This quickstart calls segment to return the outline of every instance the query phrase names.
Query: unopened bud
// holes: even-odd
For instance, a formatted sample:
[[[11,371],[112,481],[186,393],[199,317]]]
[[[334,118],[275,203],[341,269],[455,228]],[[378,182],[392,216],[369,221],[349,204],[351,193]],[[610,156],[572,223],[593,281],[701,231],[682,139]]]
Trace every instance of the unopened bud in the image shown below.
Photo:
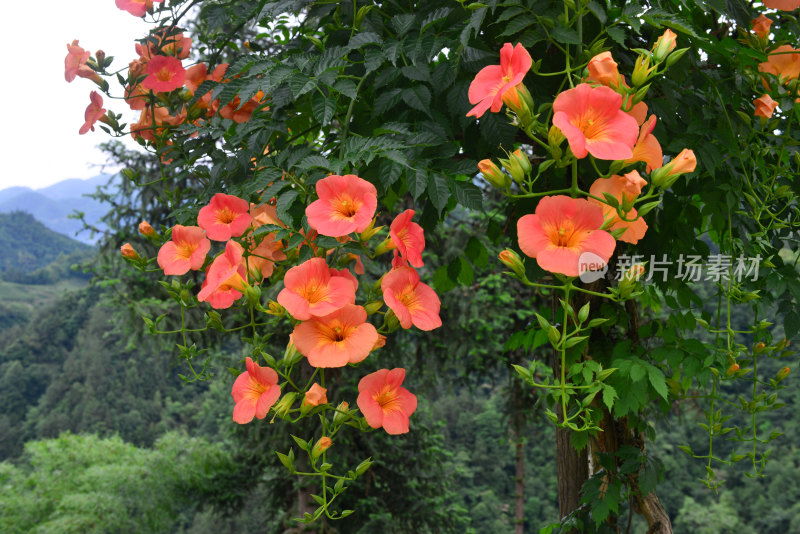
[[[737,363],[734,363],[727,369],[726,374],[728,376],[732,376],[736,374],[739,371],[740,367]]]
[[[290,341],[285,351],[284,355],[284,359],[285,365],[290,366],[298,362],[302,359],[302,355],[297,348],[293,341]]]
[[[525,179],[525,173],[520,163],[514,157],[509,157],[508,159],[498,158],[500,162],[503,166],[509,173],[515,182],[520,183]]]
[[[396,331],[400,326],[399,320],[393,311],[393,310],[389,309],[386,313],[384,317],[384,324],[387,328],[387,331],[390,332]]]
[[[287,393],[274,405],[273,410],[277,417],[284,417],[288,414],[292,407],[295,401],[297,396],[296,391]]]
[[[657,40],[652,49],[654,58],[657,63],[661,63],[670,53],[676,47],[677,35],[672,30],[668,29]]]
[[[120,251],[123,257],[127,258],[131,260],[135,260],[139,259],[139,255],[130,243],[126,243],[120,247]]]
[[[779,382],[786,378],[789,374],[790,372],[790,368],[788,367],[782,367],[784,368],[780,369],[776,376],[776,381]]]
[[[532,97],[524,84],[521,83],[516,86],[506,91],[502,97],[503,102],[516,114],[520,122],[524,126],[529,125],[533,117],[532,112],[534,105]]]
[[[758,342],[754,347],[754,352],[757,354],[763,352],[763,351],[765,348],[765,343],[761,342]]]
[[[529,159],[527,155],[522,152],[521,149],[517,149],[511,154],[511,158],[515,159],[519,164],[523,171],[528,174],[532,171],[532,167]]]
[[[684,149],[678,155],[669,162],[660,168],[655,170],[651,174],[651,183],[656,186],[665,189],[669,187],[683,174],[693,172],[696,167],[696,158],[692,150]]]
[[[244,293],[248,302],[251,306],[256,306],[260,304],[261,296],[261,290],[259,286],[255,285],[250,285],[246,287],[246,288]]]
[[[551,148],[557,147],[564,141],[565,137],[561,129],[554,125],[552,125],[548,132],[548,143]]]
[[[685,55],[689,50],[689,48],[684,48],[677,50],[670,54],[667,59],[666,62],[667,67],[671,67]]]
[[[383,305],[383,301],[374,301],[364,305],[364,308],[367,313],[367,315],[371,315],[375,313],[381,309]]]
[[[331,446],[333,442],[330,437],[322,436],[312,448],[311,455],[312,461],[317,459],[321,454]]]
[[[499,189],[504,190],[510,186],[511,182],[510,177],[506,174],[493,162],[489,159],[485,159],[478,162],[478,168],[482,175],[490,184]]]
[[[633,292],[639,279],[645,274],[645,266],[642,264],[636,264],[627,269],[619,282],[618,289],[620,297],[624,299],[628,298]]]
[[[95,55],[96,60],[98,65],[101,69],[105,67],[105,52],[102,50],[98,50]]]
[[[143,220],[139,223],[138,229],[139,233],[147,237],[155,237],[158,235],[152,226],[148,222]]]
[[[350,417],[348,412],[349,408],[349,404],[346,402],[341,402],[336,408],[336,412],[333,418],[333,425],[338,426],[342,424]]]
[[[522,279],[525,279],[525,267],[519,255],[514,251],[510,249],[505,249],[499,253],[498,257],[501,262],[512,270],[516,275]]]

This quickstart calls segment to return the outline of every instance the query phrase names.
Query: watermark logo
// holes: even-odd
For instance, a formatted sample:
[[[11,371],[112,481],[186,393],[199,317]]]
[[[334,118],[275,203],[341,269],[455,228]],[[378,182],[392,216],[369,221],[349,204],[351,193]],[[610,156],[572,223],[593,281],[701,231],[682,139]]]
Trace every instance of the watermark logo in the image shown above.
[[[579,271],[579,279],[585,283],[590,283],[598,280],[604,277],[608,270],[608,264],[602,257],[592,252],[583,252],[579,257],[578,263]]]

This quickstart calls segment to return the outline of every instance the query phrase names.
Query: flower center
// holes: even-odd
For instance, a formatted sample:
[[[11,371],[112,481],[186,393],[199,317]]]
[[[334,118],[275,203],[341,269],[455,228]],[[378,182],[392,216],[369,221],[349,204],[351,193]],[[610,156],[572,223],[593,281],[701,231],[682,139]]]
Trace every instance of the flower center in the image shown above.
[[[392,389],[390,385],[385,385],[377,394],[373,395],[373,399],[379,404],[384,412],[399,411],[400,407],[399,397],[399,393],[397,389]]]
[[[225,207],[217,212],[217,221],[221,224],[229,224],[235,220],[236,214],[229,209],[230,208]]]
[[[333,210],[338,215],[343,218],[352,218],[358,210],[360,203],[347,196],[340,196],[334,201]]]
[[[169,70],[165,68],[161,68],[156,74],[156,76],[159,81],[166,82],[170,81],[173,77],[173,73]]]

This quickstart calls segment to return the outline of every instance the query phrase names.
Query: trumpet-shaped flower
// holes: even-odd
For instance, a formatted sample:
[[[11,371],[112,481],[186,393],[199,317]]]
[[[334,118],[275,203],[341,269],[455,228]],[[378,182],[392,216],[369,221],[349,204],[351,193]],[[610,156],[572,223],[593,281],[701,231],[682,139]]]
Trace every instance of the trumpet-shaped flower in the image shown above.
[[[632,157],[624,163],[632,163],[642,161],[646,163],[646,171],[649,172],[653,169],[660,168],[663,164],[663,153],[660,144],[656,138],[652,133],[656,123],[656,115],[651,115],[642,125],[640,131],[639,136],[634,147]]]
[[[304,395],[303,405],[312,406],[318,406],[322,404],[326,404],[328,401],[326,394],[328,390],[315,382]]]
[[[85,122],[78,132],[82,135],[90,131],[88,130],[94,131],[94,123],[106,114],[106,109],[102,107],[103,105],[103,98],[95,91],[90,92],[90,102],[85,111]]]
[[[499,112],[503,104],[502,98],[505,92],[513,88],[522,81],[532,65],[532,60],[526,49],[519,43],[514,47],[509,43],[505,43],[500,52],[500,65],[492,65],[482,68],[471,83],[468,92],[469,102],[475,106],[466,115],[480,118],[489,108],[493,112]]]
[[[355,175],[331,175],[317,182],[316,191],[319,198],[305,209],[310,227],[323,235],[334,237],[341,237],[353,232],[360,232],[364,230],[370,225],[377,206],[377,190],[371,183]]]
[[[120,9],[126,11],[131,14],[138,17],[144,16],[147,11],[152,8],[154,2],[161,2],[164,0],[116,0],[116,6]]]
[[[275,234],[271,233],[264,236],[257,246],[250,251],[250,255],[246,259],[248,273],[259,273],[261,277],[266,278],[272,275],[274,268],[274,262],[285,260],[286,256],[283,252],[283,245],[281,241],[276,239]]]
[[[383,428],[389,434],[393,435],[407,433],[409,429],[409,418],[417,408],[417,397],[402,386],[405,376],[405,369],[401,368],[390,369],[382,369],[366,376],[361,379],[358,386],[359,393],[357,403],[367,422],[373,428]]]
[[[766,118],[771,118],[779,102],[774,101],[768,94],[765,94],[754,100],[755,110],[754,115]]]
[[[771,25],[773,21],[769,18],[762,14],[757,18],[751,21],[753,32],[757,34],[761,39],[765,39],[769,34]]]
[[[233,412],[233,420],[240,424],[249,423],[253,418],[264,419],[269,409],[273,406],[280,396],[281,391],[278,385],[278,376],[275,370],[267,367],[261,367],[247,356],[246,361],[246,372],[240,374],[234,382],[231,393],[235,404]]]
[[[578,276],[588,268],[581,260],[581,254],[590,253],[595,261],[598,257],[606,263],[613,253],[616,242],[610,234],[600,229],[604,221],[602,208],[583,199],[574,199],[564,195],[543,197],[537,206],[534,214],[527,214],[518,220],[518,237],[521,250],[528,256],[536,259],[541,269],[574,277]]]
[[[310,365],[314,367],[341,367],[350,363],[358,363],[367,357],[378,340],[378,333],[374,326],[366,321],[367,314],[363,307],[349,304],[325,317],[314,317],[297,325],[293,332],[293,338],[299,351],[307,357]]]
[[[383,277],[381,284],[384,300],[389,307],[394,312],[403,328],[408,329],[413,325],[422,330],[428,331],[440,327],[442,323],[439,315],[441,303],[435,291],[427,285],[420,282],[419,274],[413,268],[406,266],[401,266],[392,270]]]
[[[179,59],[171,56],[158,55],[149,60],[145,70],[147,76],[142,83],[143,88],[158,92],[168,92],[182,87],[184,83],[186,73]]]
[[[185,59],[189,56],[192,40],[188,37],[184,37],[182,32],[175,32],[174,27],[167,27],[159,30],[150,35],[146,41],[142,43],[136,43],[135,48],[138,55],[145,61],[160,55],[173,56],[179,59]]]
[[[216,257],[208,269],[204,282],[198,295],[198,301],[207,301],[213,308],[220,309],[229,308],[237,300],[242,297],[242,293],[247,286],[245,265],[242,261],[243,247],[234,241],[228,241],[224,252]]]
[[[610,87],[617,87],[624,82],[618,71],[618,65],[609,51],[606,51],[593,57],[589,62],[587,66],[590,81],[594,81]]]
[[[782,45],[773,50],[768,56],[768,61],[759,64],[758,69],[759,71],[776,75],[782,84],[795,79],[800,75],[800,50],[795,49],[788,45]]]
[[[198,216],[198,225],[207,231],[209,239],[219,241],[226,241],[233,237],[241,236],[249,227],[252,219],[249,210],[250,206],[248,202],[236,196],[217,193],[212,198],[209,204],[200,209]]]
[[[81,77],[88,77],[87,75],[94,72],[86,63],[92,53],[79,46],[79,40],[73,40],[72,44],[67,44],[68,55],[65,58],[65,78],[67,82],[72,82],[76,76],[83,74]]]
[[[408,209],[396,217],[391,224],[390,229],[390,237],[401,257],[406,260],[414,267],[418,268],[424,266],[421,254],[425,246],[425,242],[424,231],[420,225],[411,221],[415,213],[414,210]]]
[[[593,183],[589,191],[591,195],[604,199],[604,193],[610,194],[616,198],[619,204],[632,203],[641,192],[642,188],[647,182],[634,170],[622,176],[614,175],[609,178],[600,178]],[[589,199],[590,202],[598,204],[602,207],[607,227],[611,230],[623,229],[623,232],[618,239],[635,245],[645,234],[648,227],[643,218],[637,218],[638,214],[636,209],[632,208],[626,213],[625,217],[628,221],[622,219],[614,208],[607,204],[594,199]]]
[[[768,8],[782,10],[787,11],[791,11],[800,7],[800,0],[763,0],[764,6]]]
[[[171,240],[163,244],[158,253],[157,262],[166,275],[181,275],[186,273],[190,270],[199,270],[202,266],[210,247],[210,242],[207,238],[204,230],[200,227],[175,225],[172,231]]]
[[[312,258],[303,263],[288,270],[284,278],[285,288],[278,294],[277,301],[295,318],[304,321],[310,319],[312,315],[319,317],[328,315],[345,306],[355,302],[355,288],[352,280],[343,275],[337,276],[331,274],[331,270],[323,258]]]
[[[576,88],[559,93],[553,104],[553,124],[559,128],[567,139],[574,155],[578,158],[586,157],[587,153],[599,159],[612,160],[629,159],[639,133],[639,128],[636,120],[621,110],[622,96],[608,87],[593,87],[588,84],[579,84]]]

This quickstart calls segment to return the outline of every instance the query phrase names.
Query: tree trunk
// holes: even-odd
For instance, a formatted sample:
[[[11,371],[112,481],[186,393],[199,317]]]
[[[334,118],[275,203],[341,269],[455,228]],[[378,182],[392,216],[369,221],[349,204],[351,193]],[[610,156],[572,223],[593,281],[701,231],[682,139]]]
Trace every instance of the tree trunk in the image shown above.
[[[518,434],[516,444],[516,459],[515,482],[515,499],[516,503],[515,510],[515,534],[524,534],[524,466],[523,443],[522,436]]]
[[[588,457],[586,447],[580,452],[575,450],[570,441],[570,429],[556,428],[556,435],[557,467],[559,512],[562,519],[570,515],[580,507],[581,493],[582,486],[588,478]],[[568,530],[566,534],[577,534],[578,530]],[[559,419],[564,418],[559,412]]]

